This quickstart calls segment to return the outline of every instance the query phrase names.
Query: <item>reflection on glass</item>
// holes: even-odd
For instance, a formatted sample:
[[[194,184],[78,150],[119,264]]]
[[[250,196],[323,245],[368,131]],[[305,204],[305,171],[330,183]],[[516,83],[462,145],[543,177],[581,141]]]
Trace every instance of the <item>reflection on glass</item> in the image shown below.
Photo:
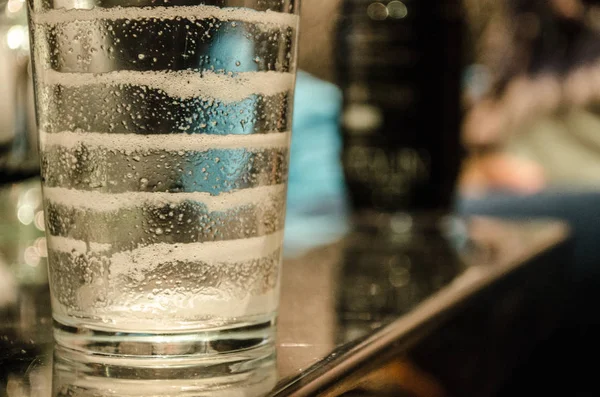
[[[53,397],[106,397],[110,396],[129,397],[168,397],[173,396],[196,397],[202,396],[221,397],[253,397],[263,396],[275,387],[277,376],[274,354],[249,367],[247,363],[239,364],[223,363],[223,366],[228,366],[232,373],[227,376],[221,376],[222,371],[215,378],[212,371],[202,367],[201,363],[197,366],[180,366],[172,363],[168,365],[137,366],[134,359],[129,361],[124,359],[113,360],[109,363],[99,360],[97,356],[74,352],[57,346],[54,353],[52,392]]]

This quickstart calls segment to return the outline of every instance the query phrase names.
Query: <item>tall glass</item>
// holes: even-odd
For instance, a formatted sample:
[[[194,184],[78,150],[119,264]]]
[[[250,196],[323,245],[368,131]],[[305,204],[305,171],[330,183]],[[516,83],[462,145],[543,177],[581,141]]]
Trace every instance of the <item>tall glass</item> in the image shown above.
[[[29,0],[29,12],[48,250],[50,282],[56,341],[67,348],[110,356],[158,357],[222,357],[230,352],[250,356],[272,341],[278,301],[293,94],[296,62],[297,0]]]

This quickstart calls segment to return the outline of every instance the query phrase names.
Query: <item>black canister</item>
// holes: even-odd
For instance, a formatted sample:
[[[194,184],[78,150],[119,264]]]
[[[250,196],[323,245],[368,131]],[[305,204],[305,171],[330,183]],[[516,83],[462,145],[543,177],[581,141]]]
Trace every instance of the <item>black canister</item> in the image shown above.
[[[461,75],[463,67],[463,16],[460,0],[404,0],[400,1],[346,0],[342,3],[341,16],[337,30],[336,60],[339,84],[345,94],[342,127],[344,144],[343,165],[351,203],[355,211],[373,210],[381,212],[446,212],[450,210],[461,157],[460,130],[462,108],[461,103]]]

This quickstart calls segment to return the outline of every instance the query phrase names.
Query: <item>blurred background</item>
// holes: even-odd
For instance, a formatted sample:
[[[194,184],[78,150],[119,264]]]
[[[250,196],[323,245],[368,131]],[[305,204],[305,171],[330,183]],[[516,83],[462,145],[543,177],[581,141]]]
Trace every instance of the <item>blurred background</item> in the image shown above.
[[[438,242],[436,250],[424,249],[440,236],[436,234],[431,239],[407,238],[418,231],[439,229],[449,214],[481,214],[513,219],[556,218],[567,221],[574,233],[574,253],[571,265],[574,289],[569,328],[549,343],[553,347],[532,363],[546,376],[553,373],[543,361],[578,360],[574,353],[592,345],[598,324],[595,314],[600,280],[600,247],[596,242],[600,232],[600,0],[442,0],[425,2],[417,0],[303,0],[302,23],[291,160],[286,231],[287,257],[299,257],[313,247],[335,242],[351,231],[385,234],[383,239],[361,239],[347,254],[348,264],[364,274],[384,251],[410,253],[410,261],[432,267],[442,257],[449,257],[448,247]],[[0,304],[16,299],[16,285],[46,283],[46,253],[38,174],[37,144],[33,109],[25,3],[21,0],[0,0]],[[456,265],[451,259],[442,270],[440,283],[421,288],[436,289],[454,274]],[[399,264],[396,269],[404,276],[408,268]]]
[[[552,217],[568,221],[576,236],[574,267],[579,281],[594,286],[599,278],[600,253],[595,244],[600,213],[597,203],[600,182],[600,121],[598,117],[600,92],[600,3],[594,0],[486,0],[438,1],[428,11],[416,1],[305,1],[303,5],[303,29],[300,42],[300,67],[313,76],[333,84],[319,83],[331,90],[329,95],[308,103],[302,98],[311,88],[304,89],[300,78],[296,110],[304,119],[304,110],[325,102],[330,112],[339,109],[328,130],[336,151],[337,172],[331,172],[329,186],[339,186],[353,214],[371,209],[378,213],[450,212],[450,208],[464,214],[486,214],[512,218]],[[306,129],[299,126],[295,131],[294,164],[308,180],[320,174],[309,161],[311,150],[302,151],[299,147]],[[299,184],[300,189],[313,189],[314,184]],[[334,182],[344,176],[343,186]]]

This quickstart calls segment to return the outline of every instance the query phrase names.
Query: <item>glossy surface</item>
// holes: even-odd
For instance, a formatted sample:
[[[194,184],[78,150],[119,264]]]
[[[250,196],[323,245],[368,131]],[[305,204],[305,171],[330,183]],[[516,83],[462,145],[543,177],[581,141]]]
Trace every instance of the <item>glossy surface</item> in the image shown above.
[[[223,395],[206,388],[206,374],[180,373],[154,381],[152,390],[135,387],[136,371],[132,369],[96,373],[86,391],[81,389],[64,393],[64,384],[81,382],[84,369],[66,371],[56,363],[52,368],[52,343],[49,301],[45,285],[22,285],[15,296],[6,296],[1,310],[0,341],[0,396],[107,395],[109,390],[123,396],[261,395],[279,379],[273,395],[313,395],[340,381],[345,387],[322,395],[341,395],[351,389],[347,380],[378,363],[375,374],[376,384],[389,386],[399,395],[402,386],[414,391],[412,395],[446,396],[447,389],[468,390],[460,381],[460,374],[433,370],[443,364],[444,351],[435,347],[451,336],[426,338],[444,331],[456,333],[446,347],[446,353],[461,345],[456,340],[473,338],[473,343],[485,343],[472,334],[457,333],[454,323],[467,316],[467,322],[476,328],[485,325],[477,315],[468,314],[462,309],[468,302],[502,301],[499,286],[510,280],[509,297],[515,302],[515,292],[525,285],[531,289],[535,280],[546,281],[547,276],[560,273],[556,254],[539,257],[561,245],[567,237],[567,229],[561,224],[548,222],[504,223],[487,219],[477,219],[453,223],[449,240],[421,230],[406,217],[378,218],[374,228],[353,233],[335,244],[315,248],[303,255],[285,260],[278,332],[276,373],[274,363],[264,363],[260,372],[240,381]],[[393,351],[395,359],[410,350],[411,361],[385,361]],[[404,374],[394,376],[391,385],[376,377],[386,373]],[[438,380],[422,381],[429,378],[421,372],[436,373]],[[109,367],[97,362],[93,370]],[[452,353],[444,359],[451,363],[456,354]],[[64,355],[58,355],[57,363],[64,362]],[[508,319],[500,314],[496,321]],[[452,319],[446,325],[441,319]],[[484,351],[479,347],[470,353]],[[88,391],[96,387],[96,395]],[[519,312],[509,307],[509,312]]]

